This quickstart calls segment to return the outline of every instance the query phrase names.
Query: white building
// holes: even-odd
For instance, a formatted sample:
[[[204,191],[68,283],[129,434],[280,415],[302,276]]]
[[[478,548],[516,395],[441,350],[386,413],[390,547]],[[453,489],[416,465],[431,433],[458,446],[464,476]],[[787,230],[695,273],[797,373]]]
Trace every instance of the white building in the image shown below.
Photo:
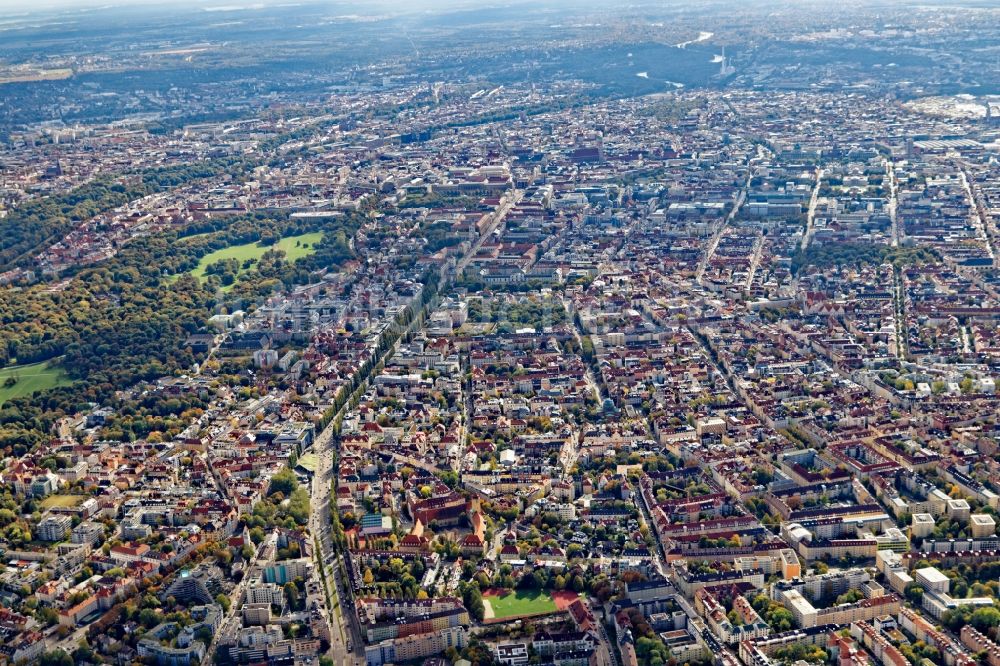
[[[40,540],[52,542],[61,541],[66,538],[72,526],[72,520],[68,515],[49,514],[39,522],[37,529],[37,535]]]
[[[971,534],[973,538],[979,538],[991,536],[996,534],[996,522],[989,514],[971,514],[970,519]]]
[[[946,510],[948,517],[954,520],[962,522],[968,522],[971,512],[971,507],[965,499],[950,499]]]
[[[935,526],[935,521],[932,515],[928,513],[915,513],[911,519],[911,536],[919,538],[926,538],[932,534]]]
[[[942,593],[948,593],[951,580],[935,567],[925,567],[914,571],[916,581],[927,590]]]

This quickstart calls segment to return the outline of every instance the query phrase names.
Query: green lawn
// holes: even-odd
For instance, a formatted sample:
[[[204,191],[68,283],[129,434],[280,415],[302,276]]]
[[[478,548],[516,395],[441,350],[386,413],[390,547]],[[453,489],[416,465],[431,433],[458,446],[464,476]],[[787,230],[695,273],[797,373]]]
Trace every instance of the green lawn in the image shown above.
[[[230,259],[235,259],[241,262],[251,259],[259,260],[272,246],[263,246],[257,243],[250,243],[221,249],[208,254],[201,258],[197,267],[191,271],[192,276],[203,280],[206,276],[205,270],[212,264],[221,260]],[[287,260],[292,262],[316,252],[313,246],[322,239],[323,232],[315,232],[283,238],[273,247],[285,251]]]
[[[10,399],[29,395],[35,392],[73,383],[66,375],[63,369],[55,365],[50,360],[45,362],[0,368],[0,405]],[[6,385],[7,380],[12,377],[16,378],[17,382],[10,386]]]
[[[526,615],[554,612],[558,609],[555,602],[547,592],[518,590],[503,596],[490,596],[486,597],[492,608],[496,619]]]
[[[84,495],[52,495],[42,500],[40,505],[43,510],[50,509],[54,507],[75,507],[82,503],[88,497]]]
[[[314,453],[310,452],[299,457],[297,465],[310,472],[315,472],[319,461],[318,456]]]

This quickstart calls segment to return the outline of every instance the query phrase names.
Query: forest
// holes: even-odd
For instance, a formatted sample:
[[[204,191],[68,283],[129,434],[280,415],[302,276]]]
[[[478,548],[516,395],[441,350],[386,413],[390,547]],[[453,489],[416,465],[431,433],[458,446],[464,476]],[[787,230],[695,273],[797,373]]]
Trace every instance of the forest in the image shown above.
[[[206,319],[224,306],[249,309],[274,291],[311,281],[318,270],[336,266],[353,255],[349,243],[361,220],[352,216],[320,221],[291,221],[287,217],[253,214],[211,223],[213,232],[180,243],[174,230],[136,240],[107,262],[79,271],[62,291],[47,290],[45,285],[0,290],[0,365],[35,362],[62,357],[60,365],[76,384],[6,401],[0,409],[0,451],[21,454],[45,439],[55,420],[84,408],[88,402],[105,403],[119,390],[138,382],[186,370],[198,360],[184,344],[189,335],[203,329]],[[325,232],[313,255],[288,263],[281,252],[270,251],[244,273],[231,291],[222,293],[217,275],[202,282],[186,273],[206,254],[227,245],[249,242],[273,243],[284,236],[314,231]]]

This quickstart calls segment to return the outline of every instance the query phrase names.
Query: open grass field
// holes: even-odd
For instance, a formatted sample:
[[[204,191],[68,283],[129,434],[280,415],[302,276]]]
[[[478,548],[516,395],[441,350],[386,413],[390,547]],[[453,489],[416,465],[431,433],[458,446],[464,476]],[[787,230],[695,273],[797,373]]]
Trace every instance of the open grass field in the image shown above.
[[[6,69],[0,72],[0,84],[19,83],[61,80],[73,77],[73,70],[69,68],[47,69],[19,68],[17,69]]]
[[[501,590],[488,590],[483,597],[486,608],[486,619],[500,620],[517,617],[552,613],[567,606],[568,602],[558,603],[549,592],[533,590],[528,591],[524,590],[511,591]],[[565,593],[556,593],[562,595]]]
[[[201,258],[197,267],[190,272],[197,279],[205,279],[207,267],[220,260],[235,259],[242,262],[252,259],[259,260],[271,247],[259,245],[257,242],[220,249]],[[322,239],[323,232],[314,232],[295,236],[283,238],[273,247],[284,251],[288,261],[295,261],[310,255],[316,250],[312,247]]]
[[[56,507],[75,507],[82,503],[88,497],[84,495],[52,495],[42,500],[40,505],[43,510],[50,509]]]
[[[30,395],[37,391],[68,385],[72,383],[63,370],[49,361],[37,363],[0,368],[0,406],[9,399]],[[6,383],[13,376],[17,381],[12,385],[7,387]]]

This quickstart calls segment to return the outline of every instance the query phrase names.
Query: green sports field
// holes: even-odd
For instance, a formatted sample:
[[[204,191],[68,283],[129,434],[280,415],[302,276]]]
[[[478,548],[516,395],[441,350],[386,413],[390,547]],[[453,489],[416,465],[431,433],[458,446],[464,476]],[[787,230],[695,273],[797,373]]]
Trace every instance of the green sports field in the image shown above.
[[[9,399],[30,395],[34,392],[71,384],[72,382],[61,368],[49,361],[37,363],[0,368],[0,406]],[[7,387],[6,383],[11,376],[18,380],[12,385]]]

